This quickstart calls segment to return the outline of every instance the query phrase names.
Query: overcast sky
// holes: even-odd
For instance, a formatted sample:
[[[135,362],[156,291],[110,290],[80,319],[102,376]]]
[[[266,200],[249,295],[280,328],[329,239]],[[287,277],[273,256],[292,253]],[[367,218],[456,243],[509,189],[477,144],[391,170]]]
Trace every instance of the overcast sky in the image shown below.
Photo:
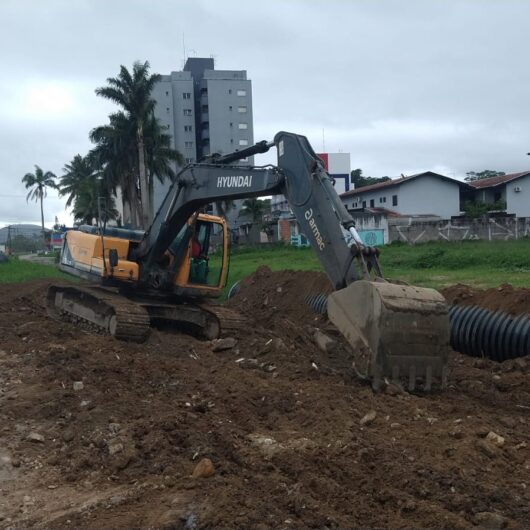
[[[253,85],[255,140],[271,139],[279,129],[307,135],[317,152],[323,149],[323,129],[326,152],[350,152],[352,168],[360,167],[367,176],[410,174],[429,169],[460,179],[470,170],[494,169],[509,172],[530,169],[530,69],[528,61],[530,34],[530,1],[321,0],[211,1],[157,0],[0,0],[0,223],[41,222],[37,203],[26,203],[21,177],[36,164],[59,175],[76,153],[85,154],[91,147],[87,134],[92,127],[104,123],[113,105],[95,96],[94,89],[105,84],[105,78],[117,75],[120,63],[130,67],[135,60],[149,60],[153,71],[164,74],[183,68],[183,36],[188,56],[215,57],[217,69],[246,69]],[[55,216],[68,221],[63,199],[51,198],[45,201],[45,223],[52,225]]]

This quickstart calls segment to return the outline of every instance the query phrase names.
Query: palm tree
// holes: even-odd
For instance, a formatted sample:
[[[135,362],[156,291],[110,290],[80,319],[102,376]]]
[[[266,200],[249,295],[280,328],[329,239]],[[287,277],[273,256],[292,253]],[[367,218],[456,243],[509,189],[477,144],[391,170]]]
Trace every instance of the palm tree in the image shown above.
[[[55,174],[49,171],[44,172],[38,165],[35,165],[35,173],[26,173],[22,179],[22,181],[25,185],[26,189],[30,190],[26,198],[27,202],[31,199],[36,201],[40,201],[41,217],[41,225],[44,247],[45,245],[45,234],[44,223],[43,200],[47,195],[47,188],[58,188],[54,180],[57,178]]]
[[[68,195],[66,206],[68,208],[79,194],[86,180],[94,176],[94,170],[91,161],[88,156],[83,157],[78,153],[69,164],[65,164],[63,169],[64,173],[60,178],[59,185],[59,195],[62,196]]]
[[[171,135],[164,133],[158,119],[153,115],[151,115],[146,125],[145,134],[145,140],[146,160],[148,171],[149,207],[150,208],[149,215],[150,221],[154,216],[154,179],[157,178],[162,184],[167,176],[173,181],[177,175],[173,167],[175,163],[178,166],[183,166],[185,162],[183,155],[178,151],[171,147]]]
[[[91,225],[94,219],[97,219],[101,213],[101,221],[105,223],[111,219],[116,219],[118,215],[115,205],[115,199],[104,186],[103,180],[97,178],[94,174],[92,176],[84,180],[78,189],[74,200],[73,215],[75,220],[87,224]]]
[[[265,213],[267,204],[264,200],[253,198],[250,199],[245,199],[243,202],[241,210],[240,208],[239,216],[243,215],[247,215],[251,217],[253,223],[262,224],[263,214]]]
[[[145,157],[146,159],[144,135],[147,120],[153,112],[156,102],[150,97],[154,86],[162,77],[158,74],[149,74],[150,65],[146,60],[143,64],[137,61],[133,64],[132,74],[125,66],[121,65],[118,77],[107,79],[108,86],[96,88],[96,94],[112,101],[120,106],[135,125],[138,160],[138,175],[140,194],[142,227],[147,228],[150,221],[150,212],[149,185]]]
[[[89,155],[95,167],[99,169],[114,191],[120,186],[122,197],[124,224],[132,226],[142,226],[140,196],[140,189],[137,170],[138,164],[136,141],[136,129],[134,121],[122,111],[109,115],[110,123],[96,128],[91,131],[90,138],[96,145]],[[144,130],[144,138],[145,160],[148,173],[149,223],[153,216],[153,191],[155,178],[162,182],[169,176],[173,181],[176,175],[173,164],[184,165],[184,159],[179,152],[171,148],[171,136],[164,133],[159,121],[151,114],[147,120]]]
[[[115,195],[118,186],[121,192],[124,225],[134,227],[142,225],[139,213],[140,208],[139,201],[139,190],[137,172],[137,158],[136,133],[134,124],[125,113],[119,112],[109,115],[109,124],[97,127],[90,132],[90,140],[97,145],[90,151],[89,156],[94,166],[101,172],[107,185]]]

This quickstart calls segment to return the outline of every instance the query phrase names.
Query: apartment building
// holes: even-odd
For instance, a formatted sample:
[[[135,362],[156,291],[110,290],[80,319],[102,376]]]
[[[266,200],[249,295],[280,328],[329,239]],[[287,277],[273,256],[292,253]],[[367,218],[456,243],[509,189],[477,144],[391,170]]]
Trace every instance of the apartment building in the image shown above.
[[[186,62],[183,70],[164,75],[153,91],[153,97],[157,104],[154,112],[173,139],[173,147],[182,153],[187,163],[193,162],[213,153],[223,154],[242,149],[254,143],[251,81],[247,79],[246,70],[215,70],[214,60],[210,58],[189,58]],[[159,207],[169,188],[169,183],[155,182],[155,192],[154,197],[155,209]],[[228,217],[229,224],[237,224],[237,212],[231,211]],[[253,164],[253,158],[249,157],[241,163]]]

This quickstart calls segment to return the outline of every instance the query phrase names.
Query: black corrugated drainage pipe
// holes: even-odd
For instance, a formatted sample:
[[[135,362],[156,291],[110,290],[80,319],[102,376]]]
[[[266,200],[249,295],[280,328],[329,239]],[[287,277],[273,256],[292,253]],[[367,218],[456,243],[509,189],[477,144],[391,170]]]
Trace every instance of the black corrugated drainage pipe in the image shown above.
[[[495,312],[476,306],[460,306],[452,305],[449,310],[451,333],[451,345],[455,350],[465,354],[477,357],[485,357],[498,361],[520,357],[530,354],[530,317],[526,315],[513,316],[499,311]]]
[[[530,315],[513,316],[503,312],[496,312],[475,306],[460,306],[454,305],[449,308],[451,346],[454,350],[471,356],[488,358],[497,361],[530,355]],[[320,293],[308,296],[304,301],[316,312],[320,314],[326,314],[327,308],[327,294]]]

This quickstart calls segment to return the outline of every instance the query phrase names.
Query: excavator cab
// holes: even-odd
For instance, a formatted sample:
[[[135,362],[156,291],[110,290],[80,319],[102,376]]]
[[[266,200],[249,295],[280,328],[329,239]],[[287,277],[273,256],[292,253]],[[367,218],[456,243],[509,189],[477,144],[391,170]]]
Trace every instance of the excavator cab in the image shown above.
[[[197,290],[209,296],[215,296],[225,286],[228,266],[227,262],[228,250],[227,225],[225,220],[219,217],[200,213],[192,218],[188,226],[191,230],[191,234],[188,233],[189,240],[184,258],[179,266],[175,280],[176,289]],[[183,230],[175,239],[170,247],[170,252],[178,247],[185,231]]]

